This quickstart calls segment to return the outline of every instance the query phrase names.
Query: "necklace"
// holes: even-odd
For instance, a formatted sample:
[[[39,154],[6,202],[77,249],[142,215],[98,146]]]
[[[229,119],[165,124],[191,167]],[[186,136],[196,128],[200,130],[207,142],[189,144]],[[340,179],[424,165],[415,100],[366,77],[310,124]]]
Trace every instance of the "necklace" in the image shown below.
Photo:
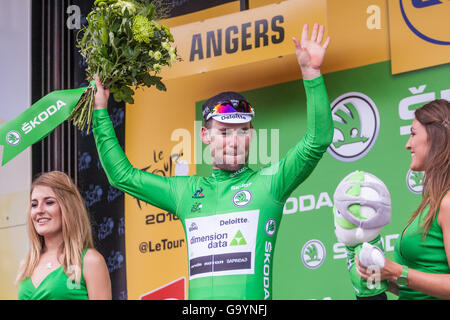
[[[49,262],[46,264],[46,268],[48,269],[51,269],[53,266],[51,262]]]

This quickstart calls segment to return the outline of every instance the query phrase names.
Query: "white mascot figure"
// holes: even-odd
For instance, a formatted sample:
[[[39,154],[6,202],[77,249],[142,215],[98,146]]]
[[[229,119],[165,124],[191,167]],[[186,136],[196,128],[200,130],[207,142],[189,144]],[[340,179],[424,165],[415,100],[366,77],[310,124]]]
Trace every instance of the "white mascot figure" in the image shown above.
[[[334,194],[334,206],[333,210],[335,226],[335,231],[338,241],[345,244],[347,250],[348,268],[357,299],[370,299],[375,300],[386,299],[387,281],[379,281],[379,271],[384,267],[385,261],[383,248],[380,235],[381,229],[391,221],[391,203],[389,191],[383,182],[371,173],[360,171],[354,171],[345,177],[338,185]],[[354,262],[355,253],[359,259],[362,265],[375,271],[373,278],[367,281],[358,276]]]

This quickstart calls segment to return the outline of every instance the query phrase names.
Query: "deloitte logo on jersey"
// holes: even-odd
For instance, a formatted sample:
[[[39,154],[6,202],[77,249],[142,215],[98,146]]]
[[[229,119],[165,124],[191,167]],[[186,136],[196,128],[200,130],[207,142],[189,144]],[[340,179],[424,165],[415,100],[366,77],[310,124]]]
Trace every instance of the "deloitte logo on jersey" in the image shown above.
[[[377,138],[380,125],[379,113],[375,104],[368,96],[358,92],[350,92],[337,97],[331,105],[334,128],[333,141],[327,151],[335,158],[341,161],[350,162],[355,161],[365,156],[372,148]]]
[[[314,239],[309,241],[303,246],[301,254],[302,261],[305,266],[309,269],[316,269],[320,267],[323,263],[325,259],[326,255],[326,251],[324,246],[322,242]]]
[[[406,184],[409,190],[413,193],[417,194],[421,194],[423,189],[424,176],[424,172],[422,170],[421,172],[413,171],[410,169],[407,174],[406,177]]]
[[[14,146],[18,145],[20,143],[21,139],[21,138],[20,134],[16,131],[9,131],[6,135],[6,141],[9,145]]]
[[[276,229],[276,221],[272,218],[271,218],[266,222],[265,227],[265,231],[267,235],[271,236],[275,233]]]
[[[234,205],[240,207],[241,207],[245,206],[249,204],[252,198],[252,193],[248,190],[242,190],[244,191],[239,191],[235,193],[232,200]]]

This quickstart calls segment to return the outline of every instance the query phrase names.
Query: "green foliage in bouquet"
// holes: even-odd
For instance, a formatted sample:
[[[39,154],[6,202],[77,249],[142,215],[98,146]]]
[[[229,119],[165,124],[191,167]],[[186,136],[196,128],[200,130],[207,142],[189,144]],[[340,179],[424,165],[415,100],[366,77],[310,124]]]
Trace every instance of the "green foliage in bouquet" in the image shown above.
[[[162,67],[178,60],[176,50],[171,44],[174,40],[168,28],[157,23],[158,17],[158,9],[152,0],[95,0],[93,9],[87,16],[87,26],[80,30],[82,37],[77,39],[77,45],[87,64],[86,73],[88,80],[93,80],[98,76],[103,86],[108,89],[118,103],[122,101],[130,104],[134,104],[132,85],[137,89],[141,86],[149,87],[154,86],[159,90],[167,90],[159,75]],[[87,123],[88,132],[89,130],[93,109],[95,89],[90,85],[69,118],[82,131]]]

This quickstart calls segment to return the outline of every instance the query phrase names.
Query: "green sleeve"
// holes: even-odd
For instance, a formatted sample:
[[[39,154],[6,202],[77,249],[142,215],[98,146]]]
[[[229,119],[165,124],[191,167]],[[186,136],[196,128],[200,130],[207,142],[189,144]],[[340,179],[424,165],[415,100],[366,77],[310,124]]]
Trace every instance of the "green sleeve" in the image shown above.
[[[135,197],[167,211],[171,213],[176,214],[178,200],[175,195],[182,193],[175,189],[177,184],[174,177],[165,177],[143,171],[133,167],[130,163],[118,142],[107,109],[100,109],[93,112],[93,132],[96,145],[100,160],[110,184],[115,187]],[[175,177],[178,178],[186,178],[184,177]]]
[[[272,194],[276,200],[284,203],[295,188],[309,176],[331,143],[333,136],[333,125],[330,105],[322,75],[318,77],[310,80],[303,80],[306,93],[307,105],[307,131],[303,138],[292,148],[287,152],[286,156],[277,163],[265,169],[265,174],[271,175],[271,190]]]

